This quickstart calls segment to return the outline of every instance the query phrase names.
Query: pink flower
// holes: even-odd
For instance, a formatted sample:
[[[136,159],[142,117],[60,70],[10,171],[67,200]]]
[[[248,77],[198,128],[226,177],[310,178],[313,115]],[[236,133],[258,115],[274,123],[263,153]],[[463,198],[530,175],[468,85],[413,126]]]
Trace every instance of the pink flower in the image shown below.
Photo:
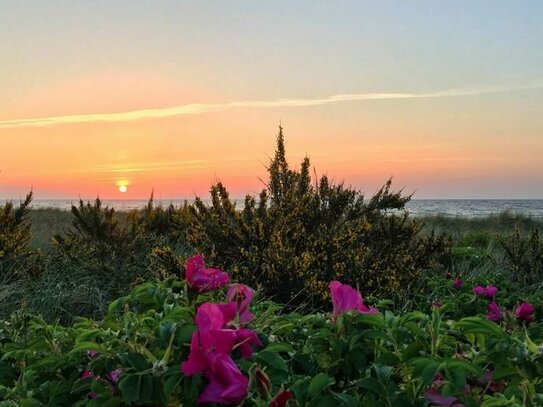
[[[485,289],[485,293],[486,297],[490,299],[494,298],[497,294],[498,292],[498,288],[495,286],[491,285],[487,285],[487,286]]]
[[[432,406],[447,407],[463,407],[463,404],[459,403],[458,399],[452,396],[443,396],[437,389],[431,388],[425,392],[425,398],[429,401]]]
[[[81,373],[80,378],[82,380],[84,380],[93,377],[93,373],[90,370],[86,369]]]
[[[288,403],[289,400],[293,398],[293,393],[289,390],[281,390],[271,401],[269,405],[269,407],[286,407]]]
[[[237,337],[235,347],[239,347],[241,355],[244,359],[249,359],[252,355],[254,351],[252,345],[259,346],[263,346],[255,331],[249,329],[243,328],[239,328],[236,332]]]
[[[221,304],[205,303],[199,306],[195,320],[198,329],[193,334],[191,342],[191,348],[188,360],[182,363],[181,368],[182,372],[188,376],[198,373],[204,372],[212,367],[215,361],[226,355],[229,355],[235,347],[239,347],[242,357],[247,358],[251,357],[253,353],[252,345],[262,346],[262,345],[256,333],[248,328],[234,329],[228,328],[236,313],[237,307],[236,302],[232,302],[225,304]]]
[[[106,375],[106,379],[107,379],[112,383],[114,384],[118,382],[119,378],[122,373],[122,369],[117,369],[110,372]]]
[[[453,285],[452,285],[454,289],[460,289],[463,285],[464,284],[462,279],[458,277],[453,281]]]
[[[188,360],[182,363],[181,368],[183,373],[188,376],[198,373],[202,373],[211,367],[216,359],[222,356],[227,355],[232,351],[237,340],[237,334],[235,330],[224,328],[232,319],[236,311],[236,304],[233,302],[228,304],[217,304],[207,303],[203,304],[198,308],[195,320],[198,329],[193,334],[191,342],[191,349]]]
[[[516,307],[515,312],[515,318],[520,321],[524,321],[528,323],[535,321],[533,314],[535,311],[535,307],[531,304],[527,302],[522,303]]]
[[[432,384],[435,386],[440,386],[442,384],[443,380],[443,376],[439,373],[438,373],[434,375]]]
[[[201,293],[212,291],[225,286],[229,280],[228,274],[218,269],[205,267],[204,259],[202,255],[195,255],[187,260],[185,268],[187,284],[196,292]]]
[[[348,285],[342,284],[338,281],[332,281],[329,286],[330,287],[333,306],[333,313],[332,320],[336,320],[338,315],[345,312],[352,311],[357,311],[361,313],[374,314],[378,313],[378,309],[367,307],[363,302],[363,298],[359,292]]]
[[[198,404],[208,403],[231,404],[239,404],[244,400],[247,394],[249,380],[243,375],[229,355],[223,355],[214,362],[211,367],[205,372],[205,376],[208,381],[208,384],[198,398]]]
[[[488,310],[487,319],[492,321],[495,322],[499,322],[501,319],[501,311],[497,303],[493,301],[491,302],[490,302],[488,306]]]
[[[250,322],[253,318],[253,314],[249,310],[249,305],[251,301],[254,296],[254,291],[249,287],[245,285],[241,284],[234,284],[228,289],[227,294],[227,298],[229,301],[233,301],[237,303],[238,308],[239,322],[242,323],[246,323]]]
[[[88,350],[87,352],[87,356],[90,358],[94,358],[100,355],[100,353],[95,350]]]
[[[473,292],[475,296],[485,296],[490,299],[494,298],[497,294],[498,293],[498,289],[496,286],[490,285],[485,286],[487,287],[477,286],[473,288]]]
[[[493,381],[494,371],[490,370],[486,370],[483,376],[483,380],[478,380],[478,384],[492,393],[502,393],[505,388],[505,382],[501,381],[497,382]]]
[[[485,296],[486,294],[486,290],[484,287],[480,286],[475,286],[472,291],[475,296]]]

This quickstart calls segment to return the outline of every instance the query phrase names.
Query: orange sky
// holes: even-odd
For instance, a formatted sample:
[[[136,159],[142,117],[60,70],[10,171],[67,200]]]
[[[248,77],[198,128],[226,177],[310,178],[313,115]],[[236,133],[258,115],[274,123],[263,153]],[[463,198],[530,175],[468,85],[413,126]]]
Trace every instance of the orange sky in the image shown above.
[[[32,187],[37,198],[147,198],[152,191],[163,199],[205,196],[212,182],[222,180],[236,197],[260,191],[269,157],[273,154],[278,123],[285,128],[288,158],[296,166],[308,154],[316,171],[372,194],[391,175],[396,186],[423,198],[543,198],[543,70],[543,47],[538,47],[541,30],[537,2],[532,10],[504,4],[493,8],[463,8],[453,1],[444,8],[407,8],[400,2],[328,6],[325,2],[305,8],[285,2],[277,9],[264,4],[241,8],[244,18],[211,2],[155,7],[136,1],[126,8],[106,4],[100,10],[78,1],[60,11],[45,5],[0,5],[0,23],[6,31],[0,39],[5,58],[0,67],[0,198],[20,198]],[[276,12],[285,18],[278,34]],[[5,19],[6,14],[21,18]]]

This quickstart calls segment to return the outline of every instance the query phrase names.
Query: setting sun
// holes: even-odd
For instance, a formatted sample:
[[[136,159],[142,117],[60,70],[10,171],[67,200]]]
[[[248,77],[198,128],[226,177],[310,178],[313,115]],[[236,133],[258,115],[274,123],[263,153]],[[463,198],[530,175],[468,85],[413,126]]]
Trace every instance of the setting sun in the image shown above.
[[[128,189],[126,185],[120,185],[118,189],[119,189],[119,192],[124,193],[126,193]]]

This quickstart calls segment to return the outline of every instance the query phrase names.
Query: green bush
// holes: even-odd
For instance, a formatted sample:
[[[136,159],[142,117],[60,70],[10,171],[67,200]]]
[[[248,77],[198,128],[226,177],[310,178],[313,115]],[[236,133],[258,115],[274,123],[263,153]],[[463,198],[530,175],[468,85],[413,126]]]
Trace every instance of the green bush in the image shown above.
[[[129,291],[134,284],[148,280],[156,276],[150,269],[152,252],[155,247],[164,244],[164,239],[150,233],[142,234],[132,225],[120,219],[112,208],[104,207],[97,198],[93,204],[80,201],[79,206],[72,206],[72,228],[63,235],[56,235],[53,239],[53,247],[47,259],[47,269],[42,282],[43,286],[49,288],[48,297],[39,302],[32,298],[34,304],[52,318],[59,316],[69,319],[75,315],[101,316],[105,310],[103,306],[112,299]],[[67,302],[58,302],[60,298]]]
[[[249,328],[255,330],[262,344],[249,359],[242,359],[234,350],[232,355],[243,375],[249,378],[248,392],[241,406],[267,407],[272,397],[282,390],[289,390],[294,394],[288,406],[375,406],[428,406],[431,393],[443,396],[456,405],[474,406],[540,406],[543,402],[543,326],[537,313],[537,321],[527,326],[508,315],[497,325],[481,315],[449,313],[449,301],[457,301],[454,294],[440,308],[434,307],[431,312],[418,311],[398,314],[383,310],[378,314],[342,313],[333,323],[328,313],[288,313],[276,304],[260,301],[250,307],[255,317]],[[171,278],[164,281],[144,284],[134,288],[131,293],[112,302],[102,321],[79,318],[71,325],[48,324],[38,317],[19,312],[0,325],[0,406],[162,406],[193,405],[208,380],[200,374],[188,377],[181,373],[180,364],[188,359],[190,340],[195,329],[194,316],[196,307],[207,302],[224,302],[226,298],[222,290],[199,295],[191,291],[181,279]]]
[[[33,195],[31,191],[17,208],[10,202],[6,202],[4,206],[0,206],[0,274],[3,278],[16,279],[28,275],[35,277],[42,271],[41,257],[39,252],[30,248],[29,243],[31,239],[31,225],[29,220],[30,206]]]
[[[503,250],[504,263],[509,272],[512,280],[522,285],[535,286],[540,289],[543,288],[543,241],[540,237],[538,229],[534,229],[530,235],[523,237],[518,230],[513,235],[505,237],[500,236],[499,241],[500,245]]]
[[[418,285],[420,275],[426,270],[446,262],[449,241],[446,237],[420,233],[422,223],[408,216],[404,208],[410,197],[392,191],[390,180],[371,198],[367,199],[358,191],[341,184],[334,184],[325,175],[318,180],[311,180],[309,159],[305,158],[299,171],[290,168],[286,159],[283,134],[280,127],[275,155],[268,168],[269,178],[266,189],[261,192],[257,200],[249,195],[239,211],[221,182],[211,187],[211,205],[207,206],[198,198],[194,205],[183,208],[179,213],[187,233],[186,238],[189,244],[220,266],[232,270],[236,278],[250,285],[259,285],[266,293],[279,301],[298,304],[304,302],[319,306],[326,297],[328,280],[338,279],[359,287],[367,293],[394,296],[401,299]]]

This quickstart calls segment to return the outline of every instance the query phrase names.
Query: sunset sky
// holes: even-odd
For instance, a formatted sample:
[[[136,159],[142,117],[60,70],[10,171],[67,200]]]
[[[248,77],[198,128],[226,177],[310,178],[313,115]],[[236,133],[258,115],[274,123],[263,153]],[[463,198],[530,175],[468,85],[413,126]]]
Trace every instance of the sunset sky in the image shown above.
[[[4,1],[0,2],[0,199],[17,199],[33,188],[37,199],[66,198],[147,198],[153,189],[158,198],[189,198],[206,195],[212,182],[222,180],[235,197],[260,191],[279,123],[284,127],[289,161],[297,166],[307,153],[316,171],[372,194],[391,175],[396,187],[415,194],[415,198],[543,198],[543,1],[276,1]]]

